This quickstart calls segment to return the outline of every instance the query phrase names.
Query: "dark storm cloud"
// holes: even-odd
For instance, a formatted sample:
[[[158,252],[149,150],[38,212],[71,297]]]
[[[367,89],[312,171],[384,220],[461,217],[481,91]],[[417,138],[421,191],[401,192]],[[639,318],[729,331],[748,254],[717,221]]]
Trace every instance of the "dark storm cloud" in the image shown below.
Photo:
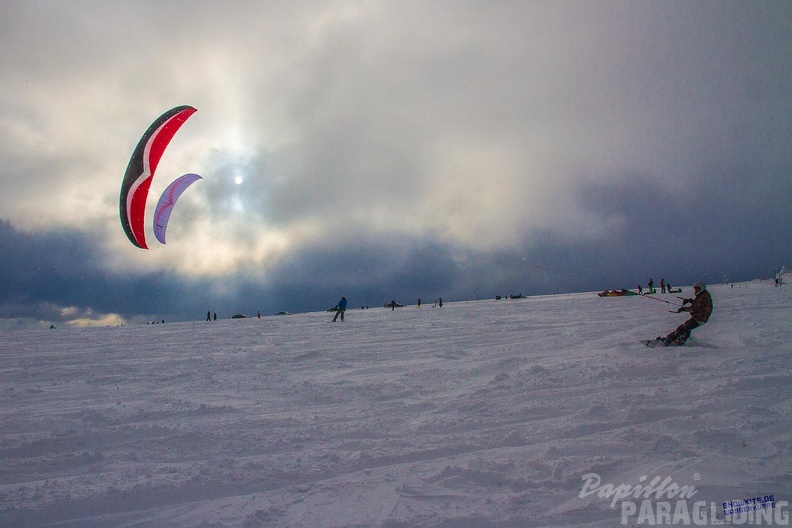
[[[0,300],[3,318],[23,318],[48,322],[67,321],[84,317],[99,318],[105,314],[117,314],[131,320],[152,317],[158,318],[163,313],[188,317],[193,309],[191,303],[206,299],[202,294],[205,289],[202,284],[175,280],[171,275],[159,273],[113,273],[103,267],[106,257],[96,245],[93,238],[81,231],[67,229],[38,234],[23,233],[7,222],[0,221],[0,247],[4,248],[0,256]]]
[[[680,284],[688,284],[700,279],[719,283],[725,274],[732,280],[745,280],[758,277],[782,266],[792,255],[792,234],[781,226],[792,225],[792,208],[781,206],[792,198],[790,186],[779,186],[775,180],[744,168],[719,167],[681,191],[628,179],[622,184],[592,184],[580,190],[579,199],[584,206],[603,218],[619,218],[622,229],[610,237],[590,245],[588,251],[592,271],[605,278],[608,270],[619,288],[624,280],[631,276],[642,283],[653,277],[657,280],[663,276]],[[586,262],[577,259],[582,269]]]

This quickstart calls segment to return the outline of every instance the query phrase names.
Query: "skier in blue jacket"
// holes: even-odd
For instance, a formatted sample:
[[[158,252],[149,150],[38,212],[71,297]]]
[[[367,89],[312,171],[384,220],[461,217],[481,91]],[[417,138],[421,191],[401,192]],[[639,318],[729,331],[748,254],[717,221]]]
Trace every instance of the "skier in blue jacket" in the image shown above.
[[[344,321],[344,313],[347,307],[347,300],[345,296],[342,296],[340,300],[335,307],[336,309],[336,314],[334,318],[333,317],[333,322],[337,322],[336,321],[339,315],[342,322]]]

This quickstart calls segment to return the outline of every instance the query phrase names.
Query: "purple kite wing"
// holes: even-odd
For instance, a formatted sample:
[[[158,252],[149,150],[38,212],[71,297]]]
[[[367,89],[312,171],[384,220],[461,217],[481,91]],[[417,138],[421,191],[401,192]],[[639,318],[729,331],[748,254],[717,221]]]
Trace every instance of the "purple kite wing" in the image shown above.
[[[176,202],[185,190],[191,185],[202,178],[200,175],[189,173],[181,176],[172,182],[164,191],[158,201],[155,211],[153,220],[155,236],[160,243],[165,244],[165,236],[167,227],[171,213]]]

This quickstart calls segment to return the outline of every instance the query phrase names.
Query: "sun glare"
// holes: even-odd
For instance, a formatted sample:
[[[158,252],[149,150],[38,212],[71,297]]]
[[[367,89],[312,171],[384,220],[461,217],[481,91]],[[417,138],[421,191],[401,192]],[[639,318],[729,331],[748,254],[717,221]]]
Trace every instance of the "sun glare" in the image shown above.
[[[235,184],[240,185],[243,183],[243,179],[242,176],[237,175],[234,179]]]

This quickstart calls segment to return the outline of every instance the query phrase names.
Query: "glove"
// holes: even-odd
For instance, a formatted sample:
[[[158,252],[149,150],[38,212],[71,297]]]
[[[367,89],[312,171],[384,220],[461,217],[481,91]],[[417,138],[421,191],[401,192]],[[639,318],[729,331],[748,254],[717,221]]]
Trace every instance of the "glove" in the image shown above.
[[[683,304],[692,304],[694,300],[689,298],[685,298],[687,299],[683,299]]]
[[[675,312],[680,313],[682,312],[685,311],[684,307],[681,307]]]

